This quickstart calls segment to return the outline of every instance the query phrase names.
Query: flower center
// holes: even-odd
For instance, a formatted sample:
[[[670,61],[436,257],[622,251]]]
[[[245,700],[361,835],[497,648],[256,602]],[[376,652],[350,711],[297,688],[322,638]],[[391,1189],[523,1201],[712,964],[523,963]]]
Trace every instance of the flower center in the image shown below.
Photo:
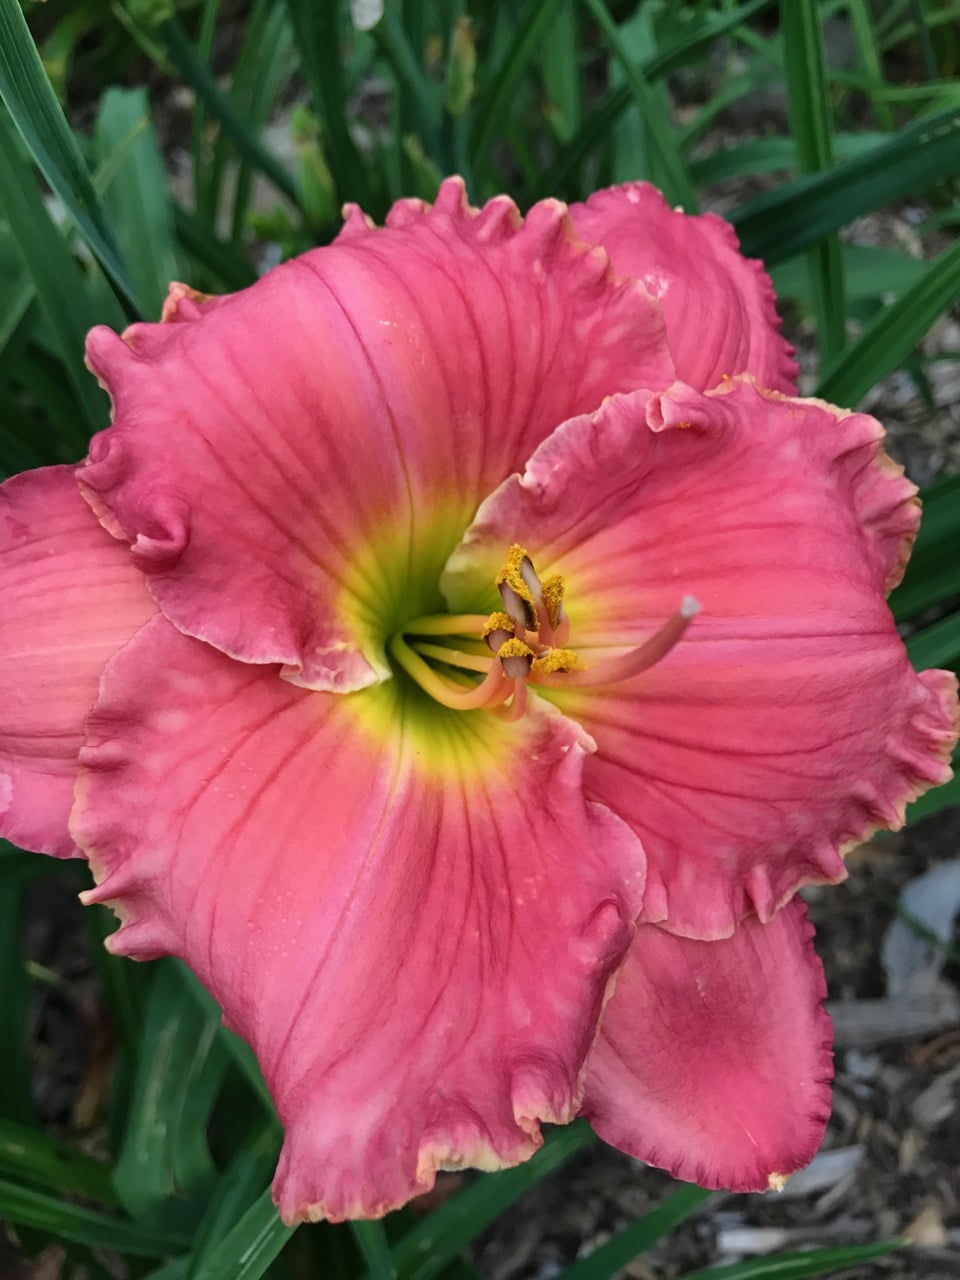
[[[504,607],[490,615],[435,615],[413,619],[391,637],[388,647],[396,663],[429,695],[444,706],[458,710],[494,709],[501,718],[515,720],[526,712],[528,685],[562,689],[606,685],[630,678],[660,661],[678,642],[701,606],[693,597],[684,597],[676,613],[640,646],[618,656],[605,657],[587,666],[568,644],[570,625],[564,607],[564,580],[559,574],[540,579],[526,550],[514,544],[495,580]]]

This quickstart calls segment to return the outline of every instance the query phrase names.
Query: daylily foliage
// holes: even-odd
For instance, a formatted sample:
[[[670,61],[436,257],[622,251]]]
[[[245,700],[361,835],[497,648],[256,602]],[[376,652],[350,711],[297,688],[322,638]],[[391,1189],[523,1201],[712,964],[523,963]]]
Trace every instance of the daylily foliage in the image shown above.
[[[140,959],[174,953],[191,965],[256,1052],[287,1132],[274,1192],[286,1220],[380,1215],[430,1187],[438,1168],[519,1163],[541,1144],[540,1126],[585,1114],[608,1142],[693,1181],[741,1190],[775,1186],[815,1153],[828,1115],[832,1052],[823,981],[798,887],[843,879],[842,851],[878,827],[901,824],[907,801],[946,779],[958,712],[952,675],[911,670],[884,598],[902,574],[920,516],[914,488],[885,455],[874,419],[794,396],[796,367],[781,336],[769,280],[720,219],[672,212],[650,186],[613,188],[572,209],[547,201],[522,218],[505,197],[474,211],[450,179],[432,207],[404,200],[378,229],[353,208],[336,243],[282,265],[240,295],[208,299],[174,284],[160,323],[91,332],[87,360],[113,401],[113,419],[82,463],[19,475],[0,488],[0,810],[4,835],[33,850],[88,859],[96,884],[84,900],[110,903],[122,920],[110,950]]]

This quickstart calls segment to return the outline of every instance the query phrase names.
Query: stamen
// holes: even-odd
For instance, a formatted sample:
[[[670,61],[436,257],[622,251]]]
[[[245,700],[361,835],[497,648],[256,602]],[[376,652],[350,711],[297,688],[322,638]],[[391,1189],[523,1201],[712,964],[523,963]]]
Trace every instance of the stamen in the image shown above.
[[[466,710],[495,706],[506,700],[513,690],[512,682],[504,677],[502,665],[498,659],[494,660],[484,679],[478,684],[467,687],[456,686],[442,679],[406,642],[402,634],[398,632],[390,639],[389,646],[393,657],[412,679],[428,694],[443,705],[455,710]]]
[[[686,596],[677,612],[651,637],[643,645],[621,656],[603,659],[584,669],[553,673],[535,673],[533,677],[538,684],[555,688],[586,687],[610,684],[627,679],[648,669],[663,658],[679,641],[702,606],[692,597]]]
[[[521,640],[512,637],[499,648],[497,656],[508,679],[515,680],[526,679],[530,671],[534,656],[533,650]]]
[[[491,669],[491,658],[481,653],[469,653],[463,650],[448,648],[442,645],[438,645],[420,641],[413,641],[410,646],[420,655],[427,658],[432,658],[447,665],[485,674]]]
[[[514,681],[512,698],[509,705],[498,710],[497,714],[506,722],[513,722],[519,720],[525,713],[527,705],[527,679],[524,675]]]
[[[540,594],[540,585],[528,555],[517,543],[510,547],[507,560],[497,575],[496,582],[505,610],[517,625],[528,630],[536,630],[538,626],[537,599]],[[531,581],[536,585],[536,595],[531,586]]]
[[[498,611],[491,614],[484,624],[482,638],[495,655],[501,646],[515,635],[516,624],[510,614],[502,611]]]
[[[415,619],[404,625],[404,632],[409,635],[452,635],[475,636],[485,625],[487,621],[486,615],[432,615]]]

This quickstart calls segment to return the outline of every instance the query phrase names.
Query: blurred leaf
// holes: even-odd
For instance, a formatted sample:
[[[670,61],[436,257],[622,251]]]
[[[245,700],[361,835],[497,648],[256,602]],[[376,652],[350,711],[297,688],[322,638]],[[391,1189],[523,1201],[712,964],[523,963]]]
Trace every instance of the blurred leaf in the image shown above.
[[[928,264],[900,250],[870,246],[842,245],[841,250],[844,269],[845,295],[850,302],[878,298],[888,294],[900,294],[915,285],[926,273]],[[814,286],[803,259],[797,258],[774,267],[770,273],[778,297],[808,300]]]
[[[106,425],[108,414],[107,400],[83,365],[84,340],[88,329],[102,317],[95,314],[90,306],[83,276],[63,237],[52,221],[42,200],[32,171],[20,155],[4,114],[0,110],[0,210],[4,213],[36,290],[39,304],[55,340],[78,402],[81,419],[85,419],[88,430],[84,430],[82,421],[66,420],[61,425],[63,438],[70,441],[80,456],[84,453],[88,434]]]
[[[544,35],[542,64],[545,89],[550,105],[549,120],[555,135],[563,142],[569,141],[578,128],[581,115],[581,45],[579,25],[578,0],[563,0],[555,20]]]
[[[263,1119],[249,1136],[221,1177],[216,1191],[196,1234],[186,1274],[188,1280],[197,1280],[235,1224],[262,1194],[275,1168],[281,1137],[281,1130],[275,1119]]]
[[[230,136],[245,159],[267,177],[295,206],[299,206],[299,195],[292,175],[264,145],[239,112],[228,94],[221,90],[216,80],[177,20],[173,18],[162,23],[157,29],[157,34],[183,78],[203,100],[209,112],[219,123],[222,130]]]
[[[903,1247],[903,1241],[894,1241],[829,1249],[812,1250],[807,1253],[753,1259],[727,1266],[713,1267],[686,1274],[681,1280],[802,1280],[840,1270],[889,1254]]]
[[[928,791],[922,796],[907,807],[906,822],[910,824],[939,812],[949,806],[960,805],[960,748],[956,748],[953,754],[951,762],[954,773],[953,779],[940,786]]]
[[[960,612],[956,612],[918,632],[907,640],[907,649],[911,662],[917,670],[954,666],[960,659]],[[960,589],[960,577],[955,584]]]
[[[139,310],[138,302],[91,182],[82,153],[47,77],[17,0],[0,0],[0,95],[30,152],[51,188],[74,218],[90,247],[135,309]],[[0,193],[6,196],[4,183]]]
[[[110,1166],[62,1143],[55,1142],[37,1131],[14,1121],[0,1118],[0,1171],[16,1178],[38,1183],[47,1190],[80,1194],[107,1204],[115,1203]]]
[[[923,516],[904,582],[891,593],[890,604],[897,621],[904,621],[919,612],[960,593],[960,584],[958,580],[956,548],[960,543],[960,473],[939,480],[922,491]]]
[[[0,1179],[0,1219],[6,1219],[13,1224],[48,1232],[60,1238],[135,1256],[159,1257],[182,1251],[187,1240],[179,1234],[146,1229],[142,1223],[136,1223],[103,1213],[67,1203],[61,1197],[49,1195]]]
[[[899,367],[922,339],[938,316],[960,296],[960,242],[956,242],[928,265],[922,277],[895,301],[884,308],[870,321],[857,341],[824,372],[817,394],[837,404],[855,404],[881,379]]]
[[[832,162],[832,120],[824,70],[820,9],[819,0],[781,0],[781,16],[788,109],[800,173],[811,174],[830,169]],[[811,246],[807,253],[820,362],[823,366],[834,360],[845,345],[845,313],[842,260],[839,241],[834,234]]]
[[[350,1221],[349,1227],[354,1240],[366,1264],[369,1280],[397,1280],[397,1271],[391,1253],[386,1231],[381,1220],[373,1221]]]
[[[738,207],[729,216],[738,232],[744,254],[774,263],[793,257],[858,216],[902,198],[920,194],[939,181],[953,177],[960,168],[960,107],[921,119],[866,153],[820,174],[808,176],[783,185]]]
[[[689,1184],[679,1184],[657,1208],[641,1216],[590,1254],[574,1263],[560,1274],[557,1280],[609,1280],[638,1255],[651,1247],[658,1240],[698,1210],[714,1193]]]
[[[497,136],[503,133],[506,120],[515,102],[515,89],[520,78],[541,47],[547,31],[555,21],[562,0],[528,0],[521,12],[521,19],[512,39],[508,54],[498,66],[484,68],[489,80],[481,85],[481,91],[476,104],[476,116],[479,122],[471,139],[470,158],[474,167],[484,161],[488,150]]]
[[[577,1121],[570,1125],[550,1131],[540,1152],[522,1166],[483,1176],[458,1193],[414,1227],[393,1247],[393,1258],[400,1280],[433,1280],[472,1241],[530,1188],[541,1181],[577,1152],[594,1144],[597,1139],[585,1121]]]
[[[797,150],[792,137],[774,137],[757,139],[718,149],[710,155],[691,161],[689,167],[692,178],[699,184],[710,185],[732,177],[794,169],[798,165]],[[884,140],[885,135],[873,132],[834,134],[833,148],[835,159],[842,161],[853,159],[868,151]]]
[[[295,1232],[296,1228],[287,1227],[280,1219],[268,1189],[264,1192],[236,1223],[230,1232],[219,1243],[216,1249],[191,1271],[190,1280],[259,1280]]]
[[[177,970],[169,963],[161,963],[147,999],[141,1051],[123,1145],[116,1164],[115,1184],[123,1205],[138,1215],[176,1194],[184,1195],[213,1181],[215,1172],[206,1139],[207,1125],[227,1063],[218,1043],[219,1017],[201,1009],[185,995]]]
[[[623,73],[643,122],[651,148],[657,159],[656,170],[657,182],[670,204],[679,204],[688,212],[696,212],[698,208],[697,197],[686,171],[677,136],[674,132],[670,115],[665,113],[666,103],[655,93],[633,55],[624,35],[614,22],[603,0],[583,0],[601,31],[604,40]],[[642,11],[637,18],[644,18]]]
[[[287,7],[304,78],[315,110],[323,122],[329,162],[340,200],[357,200],[369,213],[377,213],[370,176],[348,128],[347,94],[341,52],[341,0],[325,0],[320,5],[314,0],[286,0]]]
[[[114,88],[108,90],[102,99],[96,122],[96,134],[100,154],[105,160],[127,144],[126,155],[104,192],[104,201],[116,226],[135,291],[143,304],[146,318],[159,318],[169,282],[180,275],[174,247],[169,182],[150,119],[146,90]]]

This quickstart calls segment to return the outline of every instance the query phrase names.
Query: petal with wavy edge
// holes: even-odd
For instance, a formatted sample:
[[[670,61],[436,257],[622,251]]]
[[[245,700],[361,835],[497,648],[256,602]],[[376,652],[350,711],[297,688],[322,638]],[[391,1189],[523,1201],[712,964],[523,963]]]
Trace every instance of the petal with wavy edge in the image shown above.
[[[431,1186],[436,1168],[462,1164],[495,1167],[524,1160],[539,1147],[539,1121],[567,1122],[580,1102],[583,1063],[591,1046],[608,985],[629,947],[642,891],[642,851],[625,823],[582,798],[581,763],[592,745],[575,724],[543,707],[513,728],[486,712],[446,713],[397,680],[347,699],[294,687],[267,667],[237,664],[157,618],[108,667],[88,731],[73,827],[100,884],[86,900],[112,902],[124,921],[110,949],[143,958],[169,951],[186,959],[223,1006],[229,1024],[253,1044],[287,1131],[274,1191],[285,1220],[378,1216]]]
[[[72,466],[57,466],[20,474],[0,486],[0,792],[0,834],[23,847],[62,857],[79,854],[67,831],[84,718],[96,699],[99,677],[105,662],[157,610],[126,551],[98,525],[78,491]]]
[[[726,937],[748,910],[767,920],[800,884],[843,878],[842,849],[878,827],[901,825],[906,802],[951,776],[947,760],[956,735],[956,678],[945,672],[913,673],[883,593],[900,578],[919,517],[914,488],[881,450],[882,427],[870,417],[761,391],[746,379],[704,396],[679,384],[666,393],[616,397],[594,415],[565,423],[534,455],[523,476],[511,477],[484,503],[444,577],[453,609],[483,607],[478,593],[497,565],[506,541],[523,542],[541,572],[564,572],[573,646],[588,666],[606,651],[639,645],[692,594],[704,606],[681,641],[657,666],[621,684],[559,692],[556,702],[594,737],[599,748],[584,770],[588,792],[628,821],[641,838],[650,864],[643,918],[696,938]]]
[[[115,425],[94,438],[80,483],[107,529],[128,540],[161,608],[177,627],[247,662],[284,663],[296,684],[345,692],[388,677],[382,642],[402,622],[438,607],[438,573],[480,500],[565,417],[594,408],[612,391],[669,384],[673,377],[660,308],[638,284],[617,282],[604,252],[577,242],[562,204],[535,205],[521,226],[510,202],[494,201],[479,212],[464,206],[462,184],[448,181],[429,212],[403,205],[380,230],[353,216],[341,241],[278,267],[253,287],[225,299],[206,300],[177,284],[166,309],[168,324],[134,324],[121,338],[101,327],[90,334],[87,360],[114,399]]]
[[[737,236],[730,224],[713,213],[691,216],[670,208],[658,190],[647,183],[632,183],[594,193],[586,203],[571,206],[570,213],[578,234],[589,242],[606,248],[618,273],[639,279],[663,306],[671,350],[680,378],[703,391],[717,385],[723,377],[749,372],[764,386],[793,393],[798,367],[792,356],[792,347],[782,338],[773,287],[760,261],[742,257]]]
[[[603,1140],[686,1181],[739,1192],[766,1190],[808,1163],[819,1147],[830,1112],[832,1027],[822,1003],[827,991],[803,902],[796,898],[766,925],[749,916],[731,938],[712,942],[678,938],[654,926],[641,926],[604,1017],[601,1032],[590,1058],[583,1111]]]

